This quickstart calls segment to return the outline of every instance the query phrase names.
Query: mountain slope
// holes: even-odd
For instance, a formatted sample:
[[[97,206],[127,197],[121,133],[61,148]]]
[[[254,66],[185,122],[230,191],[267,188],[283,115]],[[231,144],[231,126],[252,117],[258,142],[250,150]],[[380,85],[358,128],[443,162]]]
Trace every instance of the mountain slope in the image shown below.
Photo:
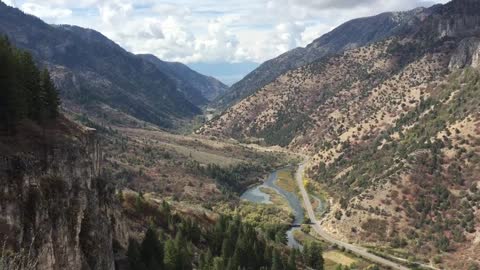
[[[13,43],[20,48],[26,49],[32,53],[37,61],[49,68],[60,91],[65,107],[77,113],[86,113],[93,116],[102,117],[106,114],[109,120],[125,124],[129,124],[136,119],[149,122],[164,127],[173,127],[174,123],[180,119],[188,118],[200,113],[199,109],[189,101],[176,89],[176,82],[167,75],[158,70],[154,65],[128,52],[96,31],[73,26],[59,25],[49,25],[34,17],[0,3],[0,33],[6,34]]]
[[[212,77],[205,76],[191,69],[187,66],[181,63],[175,62],[168,62],[160,60],[154,55],[145,54],[139,56],[155,65],[157,68],[176,82],[178,90],[186,95],[186,97],[196,105],[204,105],[218,96],[224,94],[229,87]]]
[[[443,263],[440,269],[468,269],[470,263],[479,263],[477,254],[480,250],[480,194],[479,190],[480,124],[479,68],[480,41],[480,2],[470,0],[457,0],[442,6],[435,6],[431,14],[418,25],[408,31],[385,40],[329,57],[286,73],[229,109],[199,130],[201,134],[260,140],[267,144],[276,144],[311,154],[308,176],[330,194],[333,202],[330,213],[322,220],[322,226],[331,233],[344,240],[374,243],[378,252],[392,252],[398,256],[410,257],[417,256],[428,261],[438,255]]]
[[[339,53],[345,50],[359,47],[408,31],[430,13],[431,9],[418,8],[414,10],[406,12],[386,13],[371,17],[356,19],[345,23],[314,41],[305,48],[297,48],[266,62],[249,74],[243,79],[232,86],[230,91],[216,100],[214,104],[217,107],[223,109],[235,104],[235,103],[252,94],[258,89],[266,85],[271,82],[276,78],[289,70],[300,67],[333,54]]]

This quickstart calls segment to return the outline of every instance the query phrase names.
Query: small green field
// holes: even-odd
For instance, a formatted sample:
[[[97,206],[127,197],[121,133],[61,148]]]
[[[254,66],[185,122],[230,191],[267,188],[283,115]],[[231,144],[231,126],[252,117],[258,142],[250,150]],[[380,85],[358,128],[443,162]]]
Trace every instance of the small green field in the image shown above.
[[[277,177],[276,183],[278,186],[286,191],[293,193],[296,193],[298,189],[294,176],[294,171],[291,169],[286,169],[278,172]]]
[[[350,253],[346,251],[343,251],[333,246],[328,243],[309,234],[307,234],[301,231],[295,231],[294,236],[297,241],[303,245],[308,242],[315,241],[320,242],[322,245],[324,250],[323,255],[325,261],[324,268],[326,270],[335,270],[339,269],[339,266],[345,267],[349,267],[352,269],[365,269],[372,265],[371,263]]]
[[[274,206],[279,208],[286,212],[291,213],[291,209],[289,205],[287,200],[282,196],[274,190],[270,188],[262,187],[259,189],[264,193],[269,195],[270,196],[270,200]]]

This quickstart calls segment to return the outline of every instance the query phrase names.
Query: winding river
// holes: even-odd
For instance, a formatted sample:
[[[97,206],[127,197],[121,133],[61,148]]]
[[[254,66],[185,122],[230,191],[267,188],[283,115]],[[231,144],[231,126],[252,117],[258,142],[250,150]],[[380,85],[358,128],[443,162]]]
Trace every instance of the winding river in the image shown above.
[[[292,225],[301,225],[304,220],[304,210],[300,201],[296,194],[285,190],[278,186],[276,183],[278,172],[286,169],[280,169],[270,174],[263,184],[252,188],[248,190],[242,194],[241,199],[249,201],[256,203],[271,204],[270,195],[267,194],[261,191],[261,188],[267,188],[275,190],[277,193],[287,200],[290,207],[294,216],[294,220]],[[295,230],[301,229],[297,227],[293,227],[287,231],[287,235],[288,245],[293,248],[302,249],[302,246],[294,239],[293,234]]]

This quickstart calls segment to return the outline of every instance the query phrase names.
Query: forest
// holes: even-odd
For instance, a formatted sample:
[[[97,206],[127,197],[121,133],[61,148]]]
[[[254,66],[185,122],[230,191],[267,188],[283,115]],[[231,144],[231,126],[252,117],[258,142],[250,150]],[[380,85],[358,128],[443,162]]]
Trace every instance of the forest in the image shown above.
[[[212,270],[256,269],[273,270],[286,270],[303,269],[307,266],[319,270],[323,270],[322,246],[316,242],[308,243],[302,251],[287,248],[283,239],[277,236],[285,231],[262,230],[242,221],[238,216],[229,216],[221,215],[210,225],[202,225],[191,219],[176,214],[170,205],[164,201],[158,208],[146,200],[141,195],[134,197],[126,196],[121,200],[127,203],[130,215],[145,218],[147,214],[150,225],[140,242],[138,238],[130,238],[127,254],[128,260],[128,268],[132,270],[187,270],[191,269]]]
[[[31,54],[22,50],[15,48],[6,37],[0,37],[0,69],[0,128],[10,133],[14,132],[17,124],[23,120],[28,119],[42,125],[56,118],[59,114],[59,110],[60,100],[58,96],[58,92],[53,83],[50,74],[47,69],[40,69],[36,64],[34,59]]]

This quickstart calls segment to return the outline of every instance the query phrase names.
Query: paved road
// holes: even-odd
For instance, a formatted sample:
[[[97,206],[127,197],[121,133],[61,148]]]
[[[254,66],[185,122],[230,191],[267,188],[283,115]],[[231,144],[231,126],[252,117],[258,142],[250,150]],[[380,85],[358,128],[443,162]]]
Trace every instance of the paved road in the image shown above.
[[[306,162],[298,166],[295,177],[301,192],[306,210],[311,221],[313,229],[324,239],[329,242],[335,244],[340,247],[344,247],[346,249],[359,256],[367,259],[371,261],[393,269],[402,270],[409,270],[409,268],[381,257],[368,252],[369,251],[365,248],[353,245],[336,239],[322,228],[316,219],[315,214],[308,195],[303,183],[303,176]]]

